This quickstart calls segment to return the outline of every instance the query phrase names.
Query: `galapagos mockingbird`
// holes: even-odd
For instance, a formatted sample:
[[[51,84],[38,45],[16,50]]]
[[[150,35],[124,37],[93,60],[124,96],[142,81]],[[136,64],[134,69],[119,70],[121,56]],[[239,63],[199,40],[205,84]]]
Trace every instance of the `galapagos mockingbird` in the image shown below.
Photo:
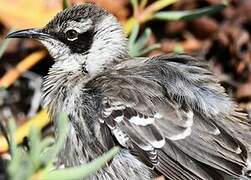
[[[44,27],[40,29],[29,29],[17,31],[9,34],[8,38],[36,38],[45,45],[55,61],[44,81],[43,88],[45,105],[49,107],[50,117],[55,121],[61,111],[65,112],[69,118],[69,131],[63,147],[58,156],[58,163],[70,167],[89,162],[116,145],[121,146],[121,152],[105,167],[89,177],[91,179],[151,179],[161,174],[168,179],[181,180],[202,179],[206,180],[219,179],[249,179],[248,174],[251,165],[250,160],[250,126],[245,122],[245,118],[237,109],[234,103],[225,93],[224,89],[219,83],[206,64],[189,55],[163,55],[150,58],[140,58],[130,57],[128,53],[127,42],[122,29],[115,17],[103,9],[93,4],[83,4],[65,10],[59,13]]]

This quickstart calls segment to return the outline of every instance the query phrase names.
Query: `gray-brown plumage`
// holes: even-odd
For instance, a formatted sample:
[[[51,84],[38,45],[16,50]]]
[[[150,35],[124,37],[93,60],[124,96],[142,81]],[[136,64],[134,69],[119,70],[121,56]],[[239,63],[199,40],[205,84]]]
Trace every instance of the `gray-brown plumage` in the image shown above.
[[[164,55],[151,58],[133,58],[128,55],[127,42],[123,35],[122,29],[116,19],[104,10],[92,4],[85,4],[71,8],[59,13],[48,25],[41,29],[34,29],[24,30],[12,33],[7,37],[26,37],[37,38],[44,44],[55,59],[55,63],[51,68],[43,86],[45,104],[49,107],[51,118],[55,121],[61,111],[66,112],[70,120],[68,135],[63,148],[58,157],[58,163],[63,164],[67,167],[76,166],[91,161],[117,144],[122,147],[121,152],[105,167],[88,178],[92,179],[149,179],[162,174],[168,179],[178,180],[241,179],[248,179],[248,171],[251,167],[250,157],[251,127],[246,122],[245,116],[237,110],[235,105],[225,93],[224,88],[219,85],[217,79],[208,69],[206,64],[188,55]]]

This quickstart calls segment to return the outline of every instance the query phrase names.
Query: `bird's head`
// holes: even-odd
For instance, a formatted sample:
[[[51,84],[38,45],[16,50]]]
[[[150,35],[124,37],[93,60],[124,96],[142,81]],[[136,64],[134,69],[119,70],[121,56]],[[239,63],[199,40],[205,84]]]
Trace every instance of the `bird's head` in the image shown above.
[[[75,6],[58,13],[44,28],[35,28],[22,30],[11,33],[6,38],[33,38],[38,40],[45,45],[52,56],[55,60],[55,67],[71,71],[83,70],[84,69],[91,74],[95,74],[128,56],[127,43],[126,38],[125,38],[121,27],[116,18],[103,9],[93,4],[82,4],[84,5]]]

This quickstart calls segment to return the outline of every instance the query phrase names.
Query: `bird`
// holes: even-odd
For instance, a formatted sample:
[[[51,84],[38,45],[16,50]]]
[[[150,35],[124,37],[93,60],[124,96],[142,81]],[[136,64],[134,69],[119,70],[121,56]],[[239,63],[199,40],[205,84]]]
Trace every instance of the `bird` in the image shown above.
[[[60,12],[44,27],[21,30],[10,33],[6,38],[32,38],[38,40],[46,47],[53,58],[54,62],[45,78],[42,86],[44,103],[53,122],[57,122],[61,112],[65,113],[69,120],[69,130],[63,146],[57,157],[57,164],[66,167],[74,167],[90,162],[115,146],[119,146],[121,151],[104,167],[91,175],[86,179],[97,180],[151,179],[163,175],[166,179],[179,180],[221,180],[250,179],[251,159],[250,160],[251,128],[245,115],[227,94],[206,62],[196,57],[185,54],[165,54],[152,57],[130,57],[128,50],[127,39],[119,22],[114,16],[101,7],[92,3],[85,3],[80,5],[70,7]]]

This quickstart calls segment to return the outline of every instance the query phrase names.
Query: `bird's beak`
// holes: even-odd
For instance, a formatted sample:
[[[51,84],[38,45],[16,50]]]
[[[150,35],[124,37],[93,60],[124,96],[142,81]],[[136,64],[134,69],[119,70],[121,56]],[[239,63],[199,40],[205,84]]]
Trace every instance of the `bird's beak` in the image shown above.
[[[6,37],[7,38],[28,38],[41,39],[50,38],[52,37],[48,34],[43,32],[42,29],[37,29],[34,28],[30,29],[26,29],[13,32],[9,33]]]

